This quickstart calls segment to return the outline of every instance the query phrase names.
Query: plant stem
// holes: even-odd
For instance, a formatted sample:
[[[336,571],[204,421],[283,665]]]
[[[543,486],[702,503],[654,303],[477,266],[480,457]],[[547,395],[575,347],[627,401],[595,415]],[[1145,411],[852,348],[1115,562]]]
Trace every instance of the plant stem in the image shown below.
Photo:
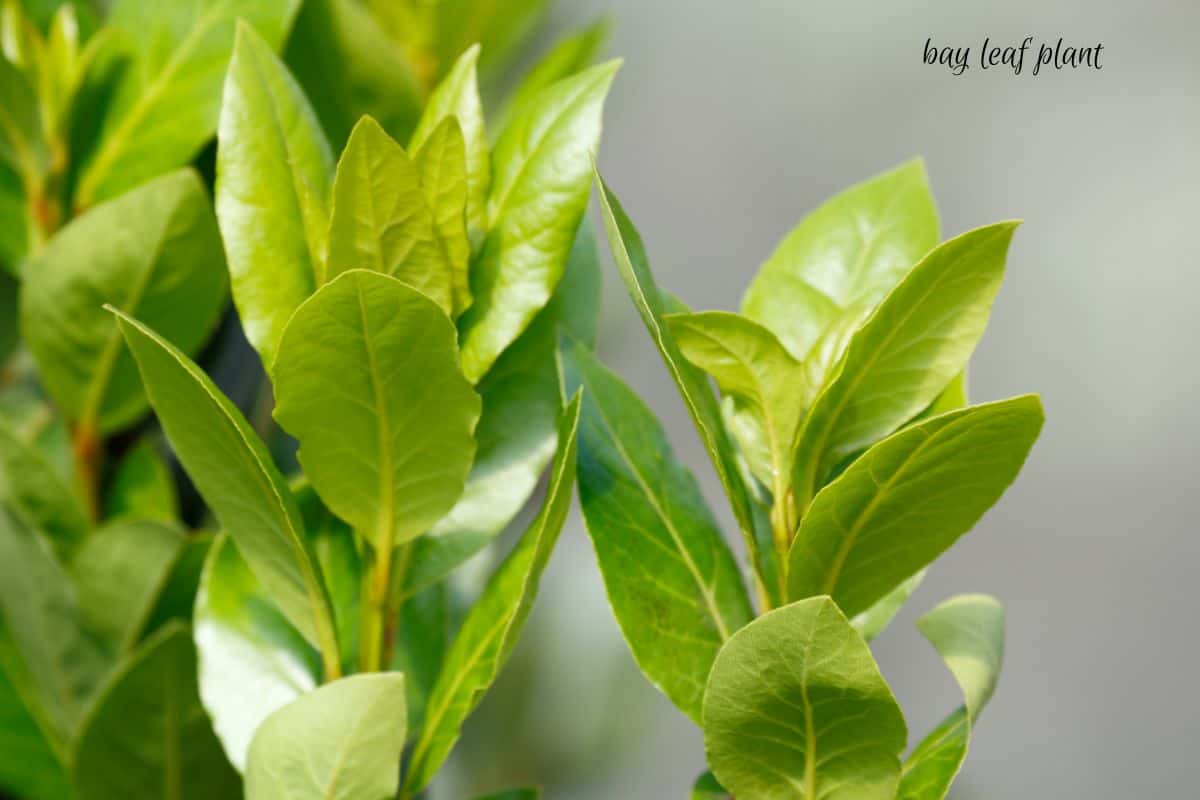
[[[370,550],[371,563],[363,575],[362,598],[360,625],[360,637],[359,668],[362,673],[380,670],[384,649],[384,638],[388,605],[388,593],[391,582],[390,577],[392,558],[392,552],[381,553],[375,548]]]
[[[103,442],[93,421],[86,418],[79,421],[72,430],[72,451],[76,468],[76,481],[86,510],[93,523],[99,520],[99,490],[100,466],[103,449]]]
[[[413,549],[413,542],[406,542],[395,549],[394,558],[395,558],[388,595],[380,669],[387,670],[390,666],[394,651],[394,647],[401,620],[401,614],[406,597],[404,593],[405,580],[410,563]]]

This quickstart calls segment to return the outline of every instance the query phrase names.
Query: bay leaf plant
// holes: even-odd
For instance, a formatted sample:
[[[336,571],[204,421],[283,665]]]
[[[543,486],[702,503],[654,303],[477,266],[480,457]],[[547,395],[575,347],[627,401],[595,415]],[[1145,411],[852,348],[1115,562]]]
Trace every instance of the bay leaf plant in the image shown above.
[[[966,403],[965,371],[1000,285],[1015,222],[990,224],[939,243],[937,212],[922,163],[911,162],[844,191],[804,218],[767,259],[745,293],[740,312],[693,311],[654,282],[641,238],[611,190],[600,181],[603,217],[615,263],[709,453],[745,546],[752,592],[691,471],[677,461],[650,409],[584,345],[565,336],[560,352],[566,394],[583,390],[577,490],[613,612],[638,665],[649,680],[702,729],[709,771],[693,786],[693,798],[941,800],[965,758],[972,728],[996,685],[1004,643],[1004,614],[998,600],[980,594],[951,597],[920,619],[917,626],[942,656],[963,693],[963,704],[909,751],[905,720],[867,644],[898,612],[934,560],[968,532],[1014,480],[1041,429],[1044,414],[1035,395],[973,405]]]

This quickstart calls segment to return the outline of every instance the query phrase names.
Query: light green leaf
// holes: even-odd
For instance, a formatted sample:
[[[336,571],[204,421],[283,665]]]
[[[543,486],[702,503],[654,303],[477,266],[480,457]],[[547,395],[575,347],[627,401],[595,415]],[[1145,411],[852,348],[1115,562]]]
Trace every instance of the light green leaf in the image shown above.
[[[693,785],[690,800],[730,800],[730,796],[719,783],[711,772],[705,772],[698,777]]]
[[[830,598],[817,596],[767,612],[735,634],[717,656],[705,693],[703,721],[706,754],[714,775],[734,797],[791,800],[893,800],[900,777],[899,755],[907,739],[904,719],[866,644]]]
[[[1028,395],[943,414],[905,429],[875,445],[819,493],[802,520],[790,551],[789,594],[791,599],[830,594],[847,615],[858,615],[927,565],[973,527],[1015,479],[1041,429],[1044,414],[1037,396]]]
[[[742,303],[742,313],[771,329],[797,358],[804,358],[822,335],[841,320],[871,309],[939,239],[937,213],[922,161],[915,160],[843,191],[813,212],[782,240],[748,289]]]
[[[9,423],[0,419],[0,502],[22,514],[28,521],[46,534],[57,553],[64,555],[72,551],[89,531],[90,523],[81,503],[41,450],[20,436]]]
[[[114,319],[102,309],[105,303],[145,320],[185,353],[194,354],[214,330],[225,301],[227,281],[223,266],[221,242],[200,177],[191,170],[182,170],[157,179],[79,217],[57,234],[27,269],[21,299],[22,335],[39,364],[39,374],[58,406],[69,419],[106,433],[129,426],[146,412],[146,400],[130,355],[124,350]]]
[[[473,250],[482,243],[486,227],[485,219],[488,195],[491,185],[491,161],[482,105],[479,94],[476,67],[480,52],[478,45],[473,45],[462,52],[453,66],[429,97],[424,111],[411,139],[409,148],[411,152],[419,152],[445,118],[454,117],[457,121],[465,144],[466,182],[466,226]]]
[[[122,34],[122,42],[130,45],[131,64],[123,71],[103,120],[98,148],[84,163],[76,193],[76,205],[84,208],[113,197],[157,175],[190,162],[215,131],[220,107],[222,83],[233,47],[235,27],[240,19],[254,26],[274,50],[282,43],[299,4],[298,0],[193,0],[189,2],[146,3],[141,0],[118,0],[107,17],[107,24]]]
[[[922,569],[903,581],[892,590],[869,607],[852,618],[851,623],[864,639],[869,642],[883,632],[924,579],[927,569]]]
[[[454,315],[460,315],[473,301],[469,284],[470,244],[465,223],[467,184],[465,144],[461,130],[455,118],[447,116],[413,155],[420,174],[420,182],[433,216],[435,229],[444,261],[450,266]]]
[[[404,677],[400,672],[355,675],[325,685],[275,712],[260,726],[251,745],[246,778],[246,800],[391,800],[398,790],[400,759],[405,740],[405,700]]]
[[[983,227],[949,240],[931,251],[876,309],[851,340],[837,376],[820,392],[799,433],[793,485],[801,512],[838,465],[896,429],[934,401],[963,368],[985,328],[992,303],[1003,276],[1005,257],[1017,223],[1006,222]]]
[[[721,645],[753,616],[737,564],[705,504],[693,475],[676,461],[660,425],[640,399],[580,345],[566,341],[562,349],[562,376],[566,391],[585,390],[584,410],[580,430],[579,491],[582,510],[616,619],[642,672],[689,717],[699,722],[705,679]]]
[[[178,517],[178,504],[174,483],[168,466],[161,452],[151,440],[142,440],[127,452],[118,463],[105,495],[106,512],[108,517],[127,517],[170,521]]]
[[[248,750],[255,730],[269,715],[317,686],[321,659],[277,608],[226,533],[215,539],[204,567],[196,598],[194,636],[198,654],[200,696],[230,762],[240,771],[245,769]]]
[[[233,295],[246,336],[270,369],[285,324],[298,306],[324,279],[325,238],[329,226],[327,204],[334,173],[333,158],[319,124],[302,91],[265,41],[246,25],[239,28],[225,88],[218,131],[216,211],[228,259]]]
[[[196,654],[186,625],[174,622],[158,632],[114,671],[82,724],[73,757],[72,780],[78,800],[110,800],[114,798],[157,797],[191,800],[239,796],[239,778],[224,756],[198,699],[196,687]]]
[[[389,276],[353,269],[326,285],[298,309],[284,334],[275,367],[276,419],[300,442],[299,459],[313,485],[328,507],[366,535],[378,552],[389,553],[392,547],[420,535],[443,516],[460,495],[475,452],[473,432],[480,413],[480,399],[459,369],[454,325],[427,296]]]
[[[576,435],[579,426],[580,398],[574,397],[559,419],[558,444],[542,509],[505,560],[496,571],[464,621],[445,658],[444,665],[428,701],[423,728],[413,747],[403,786],[405,797],[417,793],[428,784],[459,738],[462,724],[490,687],[511,654],[534,601],[540,579],[569,511],[575,471]]]
[[[373,119],[364,116],[355,127],[338,164],[334,187],[326,277],[330,280],[350,269],[367,269],[397,278],[423,292],[449,314],[452,308],[452,288],[454,280],[448,254],[442,247],[432,212],[427,202],[417,167],[401,147],[386,134]]]
[[[945,601],[916,622],[919,629],[944,659],[963,693],[964,704],[949,716],[916,747],[905,762],[898,800],[942,800],[946,795],[966,756],[972,730],[980,713],[994,692],[1003,659],[1005,618],[1003,606],[995,599],[985,595],[960,595]]]
[[[265,447],[241,414],[194,363],[147,327],[120,312],[114,312],[130,349],[134,354],[150,399],[177,456],[223,528],[228,531],[274,601],[297,629],[321,650],[327,661],[326,668],[336,670],[337,642],[328,599],[319,568],[310,551],[294,499]]]
[[[599,145],[603,102],[620,62],[613,61],[585,71],[548,87],[517,116],[499,138],[493,155],[494,173],[487,213],[489,232],[471,276],[476,302],[461,319],[464,371],[473,381],[481,378],[545,305],[561,277],[590,191],[589,165]]]
[[[129,520],[115,522],[91,533],[79,548],[69,565],[70,574],[76,588],[82,621],[85,627],[97,637],[112,660],[132,649],[184,544],[184,537],[176,527],[149,520]]]

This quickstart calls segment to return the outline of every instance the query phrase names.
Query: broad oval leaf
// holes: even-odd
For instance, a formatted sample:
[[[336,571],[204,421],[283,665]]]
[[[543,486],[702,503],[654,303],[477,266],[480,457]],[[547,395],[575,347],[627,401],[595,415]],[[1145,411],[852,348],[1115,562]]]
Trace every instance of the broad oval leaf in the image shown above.
[[[450,270],[454,316],[460,315],[473,301],[469,284],[469,264],[471,249],[466,226],[467,179],[464,141],[460,126],[455,118],[449,117],[443,120],[413,156],[420,174],[420,182],[433,217],[436,235],[445,260]]]
[[[475,302],[461,320],[464,370],[473,381],[481,378],[549,300],[564,270],[565,263],[587,203],[590,187],[590,163],[600,142],[602,105],[620,62],[608,62],[550,86],[515,117],[498,141],[493,154],[494,173],[488,204],[488,235],[471,276]]]
[[[196,694],[196,652],[185,624],[171,622],[115,668],[81,726],[73,757],[72,781],[79,800],[109,800],[113,798],[158,797],[193,800],[237,796],[240,789],[238,776],[225,757]]]
[[[98,148],[84,164],[76,193],[76,206],[84,207],[114,197],[154,176],[188,163],[214,133],[220,108],[222,83],[233,47],[235,27],[240,19],[250,23],[276,49],[283,41],[299,4],[298,0],[204,0],[197,2],[144,2],[140,0],[118,0],[111,9],[105,23],[122,34],[122,42],[131,45],[131,61],[120,73],[111,104],[105,109]]]
[[[705,691],[703,725],[707,759],[715,776],[734,797],[795,800],[893,800],[900,777],[900,755],[907,737],[904,719],[866,644],[828,596],[793,603],[766,613],[733,635],[716,659]]]
[[[963,368],[986,326],[991,306],[1002,280],[1006,254],[1017,223],[1005,222],[979,228],[951,239],[931,251],[885,299],[852,338],[837,376],[824,387],[806,418],[797,440],[794,487],[801,511],[838,465],[893,431],[931,404]]]
[[[328,507],[366,535],[378,551],[384,552],[423,533],[452,507],[462,491],[475,451],[473,432],[480,413],[480,399],[459,368],[455,326],[441,309],[421,292],[389,276],[353,269],[326,285],[297,310],[283,337],[275,367],[277,401],[276,418],[300,443],[299,458],[310,480]]]
[[[640,399],[583,347],[568,341],[562,347],[563,382],[567,391],[584,388],[578,467],[580,502],[613,611],[634,656],[644,674],[686,715],[699,722],[705,681],[713,661],[725,640],[753,617],[739,569],[701,495],[693,475],[676,461],[660,425]]]
[[[509,658],[534,601],[540,580],[568,513],[575,473],[576,438],[580,417],[580,399],[577,394],[563,411],[558,424],[558,446],[550,470],[548,487],[540,512],[489,581],[475,605],[471,608],[448,652],[428,700],[424,726],[413,747],[403,783],[404,796],[414,795],[428,784],[447,757],[459,737],[464,720],[474,710]]]
[[[323,281],[328,197],[334,174],[333,158],[317,119],[298,85],[264,40],[244,24],[238,30],[225,87],[218,130],[216,211],[228,259],[233,296],[245,334],[269,370],[285,324],[298,305]]]
[[[972,729],[980,713],[994,692],[1003,659],[1005,618],[1003,606],[995,599],[986,595],[961,595],[946,600],[917,621],[918,628],[942,656],[963,693],[965,703],[949,716],[916,747],[905,762],[898,800],[943,800],[966,757]]]
[[[22,514],[28,521],[46,534],[58,555],[67,556],[84,538],[91,527],[87,514],[78,498],[39,447],[27,441],[5,420],[0,420],[0,503]]]
[[[400,757],[405,743],[405,700],[404,675],[395,672],[356,675],[328,683],[275,712],[258,728],[250,748],[246,779],[246,800],[391,800],[398,790]]]
[[[872,447],[819,493],[802,519],[790,551],[789,594],[791,599],[830,594],[847,615],[858,615],[932,561],[974,526],[1016,477],[1040,431],[1044,418],[1039,398],[1029,395],[946,413],[907,428]]]
[[[874,306],[938,240],[937,212],[922,161],[915,160],[850,188],[820,206],[787,235],[763,265],[744,296],[741,312],[772,330],[796,358],[805,358],[819,338],[843,317]]]
[[[60,409],[71,420],[107,434],[135,422],[147,410],[146,399],[130,355],[124,350],[115,321],[103,308],[106,303],[144,320],[187,354],[194,354],[213,331],[225,301],[227,284],[220,237],[199,175],[184,169],[157,179],[77,218],[52,239],[27,269],[21,297],[22,335],[37,360],[41,378]]]
[[[326,658],[326,669],[337,673],[337,640],[328,599],[319,568],[310,551],[296,502],[264,445],[241,414],[202,371],[182,353],[137,320],[115,311],[124,337],[137,362],[151,402],[178,457],[223,528],[230,533],[253,570],[288,619]]]

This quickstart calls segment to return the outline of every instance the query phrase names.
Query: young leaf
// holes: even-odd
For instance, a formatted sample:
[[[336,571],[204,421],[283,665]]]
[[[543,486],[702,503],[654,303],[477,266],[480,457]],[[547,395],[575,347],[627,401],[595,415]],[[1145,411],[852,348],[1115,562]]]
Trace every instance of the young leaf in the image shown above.
[[[276,419],[300,441],[299,460],[326,505],[367,536],[379,553],[390,553],[392,547],[419,536],[448,511],[460,495],[475,452],[473,433],[480,411],[480,399],[459,369],[455,327],[430,298],[393,278],[373,272],[353,270],[339,276],[299,307],[286,329],[275,365]]]
[[[582,386],[585,396],[580,432],[579,493],[584,517],[616,619],[642,672],[689,717],[699,722],[705,678],[722,644],[753,616],[737,565],[703,500],[693,475],[676,462],[660,426],[639,398],[580,345],[565,340],[562,350],[562,375],[567,392]]]
[[[234,300],[247,338],[270,368],[283,329],[294,310],[324,279],[325,240],[328,227],[327,202],[334,171],[332,154],[314,114],[298,85],[261,37],[244,24],[238,30],[225,88],[218,130],[216,211],[228,258]]]
[[[468,614],[446,656],[443,667],[427,703],[424,726],[415,743],[404,780],[402,797],[411,797],[426,786],[447,757],[460,735],[462,724],[492,684],[514,648],[535,597],[542,574],[569,510],[575,472],[576,438],[580,416],[580,399],[577,394],[564,410],[559,421],[557,450],[550,472],[548,489],[540,512],[486,586],[482,594]]]
[[[241,414],[202,371],[181,352],[139,322],[115,310],[120,328],[137,362],[151,402],[180,461],[224,529],[228,531],[274,601],[292,623],[326,658],[326,669],[337,674],[337,641],[328,599],[319,568],[311,554],[294,498],[262,443]]]
[[[410,152],[419,152],[440,124],[450,116],[457,120],[465,145],[466,183],[466,225],[473,250],[482,242],[486,224],[485,216],[488,194],[491,187],[491,163],[482,105],[479,94],[476,67],[480,52],[479,45],[472,45],[462,52],[453,66],[430,96],[410,142]]]
[[[138,0],[118,0],[107,17],[107,24],[121,33],[124,41],[132,44],[132,63],[122,71],[110,105],[104,114],[98,149],[85,163],[78,183],[76,205],[84,208],[117,195],[157,175],[190,162],[215,130],[220,106],[222,82],[233,46],[235,26],[240,19],[252,24],[274,49],[283,41],[299,4],[298,0],[213,0],[209,2],[149,3]]]
[[[826,385],[814,403],[798,436],[793,484],[801,512],[838,464],[890,433],[930,404],[964,367],[986,325],[991,305],[1003,276],[1005,257],[1016,223],[1006,222],[980,228],[952,239],[935,248],[895,288],[854,335],[836,377]]]
[[[473,300],[469,284],[469,262],[471,249],[465,224],[465,215],[467,192],[465,144],[461,130],[455,117],[444,119],[414,155],[425,197],[433,215],[435,231],[444,260],[450,266],[454,315],[458,316],[470,306]]]
[[[770,611],[734,634],[714,662],[704,697],[703,726],[707,759],[716,778],[734,797],[803,800],[893,800],[900,777],[899,755],[907,739],[903,716],[866,645],[831,599],[817,596]]]
[[[192,170],[181,170],[154,180],[80,216],[56,235],[28,268],[21,299],[22,334],[38,362],[40,376],[57,405],[69,419],[106,433],[128,426],[146,412],[146,400],[130,355],[123,349],[116,323],[102,308],[105,303],[145,320],[185,353],[194,354],[207,339],[216,324],[225,301],[227,280],[223,267],[221,241],[200,177]]]
[[[32,524],[45,533],[58,555],[65,555],[74,550],[87,534],[90,524],[83,506],[40,448],[24,440],[10,424],[0,419],[0,503],[18,512]]]
[[[497,143],[493,156],[495,172],[488,202],[488,234],[472,276],[476,302],[461,319],[464,370],[471,380],[478,381],[549,300],[561,276],[590,191],[589,162],[599,145],[602,105],[620,62],[609,62],[552,85],[537,96],[510,124]]]
[[[149,440],[143,440],[127,452],[117,465],[105,496],[106,513],[108,517],[125,517],[171,521],[177,519],[178,505],[174,483],[168,465],[154,443]]]
[[[386,134],[373,119],[364,116],[355,127],[339,161],[334,184],[326,278],[331,279],[350,269],[363,268],[397,278],[423,292],[449,314],[452,309],[452,268],[446,252],[442,247],[433,216],[425,197],[417,167],[401,147]]]
[[[198,699],[196,687],[196,654],[186,625],[173,622],[155,635],[115,669],[81,726],[73,757],[72,781],[79,800],[108,800],[112,798],[159,797],[187,800],[238,796],[239,778],[224,756]]]
[[[820,206],[783,239],[746,291],[741,312],[772,330],[796,358],[805,358],[819,338],[842,319],[872,308],[938,240],[937,212],[922,161],[915,160],[848,189]]]
[[[944,602],[917,621],[918,628],[942,656],[962,691],[965,703],[949,716],[916,747],[905,762],[897,800],[943,800],[965,759],[973,726],[994,691],[1003,659],[1005,622],[1003,608],[997,600],[985,595],[959,595]]]
[[[405,700],[404,677],[400,672],[354,675],[325,685],[275,712],[260,726],[251,745],[246,776],[246,800],[384,800],[394,797],[398,789],[400,759],[405,740]]]
[[[904,429],[872,447],[819,493],[801,522],[790,552],[789,595],[791,599],[830,594],[847,615],[858,615],[932,561],[974,526],[1016,477],[1041,429],[1044,414],[1037,396],[1028,395],[947,413]]]

